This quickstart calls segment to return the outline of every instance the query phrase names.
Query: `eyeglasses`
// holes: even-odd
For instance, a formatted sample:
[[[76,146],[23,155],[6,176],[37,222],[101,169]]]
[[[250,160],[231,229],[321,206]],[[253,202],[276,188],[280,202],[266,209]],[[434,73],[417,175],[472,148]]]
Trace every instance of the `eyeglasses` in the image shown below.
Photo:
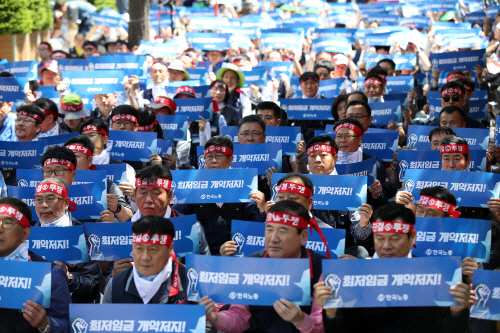
[[[460,96],[455,94],[451,95],[446,95],[442,97],[442,98],[444,102],[448,102],[450,101],[450,97],[454,102],[458,102],[460,100]]]
[[[58,177],[63,176],[64,172],[67,171],[71,171],[71,169],[59,169],[53,170],[45,169],[41,172],[43,172],[44,177],[49,177],[53,174]]]
[[[112,126],[116,128],[116,127],[120,128],[121,127],[129,128],[134,126],[134,123],[130,121],[114,121],[112,124]]]
[[[222,160],[225,156],[227,156],[228,155],[220,154],[214,154],[216,155],[210,154],[208,154],[204,156],[205,161],[209,161],[214,159],[214,158],[218,161]]]
[[[360,121],[364,120],[362,119],[366,117],[371,117],[367,115],[366,116],[360,115],[346,115],[346,118],[351,118],[355,119],[359,121]]]
[[[57,198],[52,196],[47,198],[36,197],[35,200],[35,204],[38,205],[43,205],[43,203],[47,203],[49,205],[53,204],[55,202],[60,200],[64,200],[64,198],[60,197]]]
[[[263,134],[265,132],[244,132],[242,133],[238,133],[240,136],[245,137],[245,138],[250,136],[255,138],[256,137],[257,137]]]
[[[11,219],[3,219],[5,220],[0,220],[0,223],[4,229],[10,229],[17,223],[21,224],[20,223]]]
[[[30,118],[24,117],[17,117],[15,120],[15,122],[16,124],[27,123],[35,122],[36,121]]]
[[[99,135],[103,135],[101,133],[95,132],[84,132],[86,133],[82,133],[81,135],[85,135],[86,136],[90,139],[94,139],[95,138]]]
[[[359,135],[338,135],[334,138],[338,141],[340,140],[344,140],[349,141],[356,137],[359,137]]]

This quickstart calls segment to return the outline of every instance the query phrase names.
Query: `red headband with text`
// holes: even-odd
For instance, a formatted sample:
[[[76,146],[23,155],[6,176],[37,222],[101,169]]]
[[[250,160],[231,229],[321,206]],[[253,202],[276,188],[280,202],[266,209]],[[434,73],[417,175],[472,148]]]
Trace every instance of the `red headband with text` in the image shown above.
[[[414,225],[412,224],[400,222],[386,221],[376,221],[372,222],[372,232],[375,233],[387,233],[406,234],[410,234],[414,229]]]
[[[20,223],[24,228],[30,228],[30,222],[26,216],[15,208],[11,206],[5,205],[0,205],[0,214],[2,214],[10,216]]]
[[[171,189],[171,180],[163,178],[156,178],[154,181],[150,182],[146,179],[141,180],[140,178],[136,178],[136,183],[135,185],[136,189],[142,186],[149,186],[156,187],[164,189],[168,191]]]
[[[78,144],[70,144],[66,146],[66,147],[74,152],[78,152],[86,155],[90,157],[91,155],[92,157],[92,152],[86,147],[82,145]]]
[[[448,94],[456,94],[462,97],[464,96],[464,94],[461,89],[457,88],[455,88],[449,87],[451,88],[444,89],[441,94],[442,98],[443,97]]]
[[[330,153],[333,155],[337,154],[337,153],[336,149],[332,146],[327,144],[315,144],[313,145],[307,149],[307,156],[314,152],[325,152]]]
[[[141,124],[138,128],[138,131],[143,132],[147,132],[153,129],[157,124],[158,123],[156,119],[155,119],[153,123],[148,125],[145,125],[141,126]]]
[[[232,150],[228,147],[224,145],[218,146],[214,145],[210,145],[207,149],[204,149],[204,156],[208,154],[209,153],[215,152],[215,153],[219,152],[224,154],[228,156],[232,156],[233,154]]]
[[[54,164],[66,166],[72,170],[75,170],[75,167],[71,161],[64,159],[52,158],[48,158],[45,162],[43,167],[45,168],[46,167],[50,165],[54,165]]]
[[[133,233],[133,244],[145,244],[163,246],[170,246],[172,243],[173,238],[171,235],[167,234],[156,234],[158,233],[151,235],[150,233],[146,232],[146,233],[139,234]]]
[[[57,119],[59,115],[58,114],[58,113],[51,110],[40,107],[40,108],[44,113],[47,117],[50,113],[51,114]]]
[[[18,114],[18,116],[23,116],[31,118],[40,121],[38,122],[43,122],[43,118],[38,115],[37,114],[24,111],[19,111]]]
[[[68,104],[61,102],[61,109],[65,111],[71,112],[75,112],[80,111],[84,108],[83,103],[81,103],[77,105],[72,104]]]
[[[215,87],[220,87],[225,90],[226,90],[226,86],[227,87],[225,83],[217,82],[215,82],[212,87],[212,88]]]
[[[312,191],[307,187],[306,186],[291,182],[282,182],[279,187],[278,192],[278,193],[283,192],[292,193],[300,195],[307,198],[311,198],[312,196]]]
[[[121,120],[126,121],[130,121],[136,124],[138,124],[137,119],[134,115],[128,114],[115,114],[111,119],[111,123]]]
[[[335,132],[337,135],[338,130],[340,130],[342,128],[346,128],[354,131],[357,135],[361,137],[363,133],[360,127],[355,124],[351,123],[342,123],[335,128]]]
[[[311,80],[312,81],[318,82],[319,84],[319,79],[315,77],[311,76],[308,77],[304,80],[300,80],[300,84],[301,83]]]
[[[441,144],[440,147],[440,154],[456,153],[469,154],[469,146],[465,144]]]
[[[386,75],[381,74],[377,74],[377,76],[378,76],[384,80],[386,80]]]
[[[69,197],[68,196],[68,192],[64,187],[59,185],[60,184],[52,183],[42,183],[37,185],[35,195],[39,194],[40,193],[44,193],[49,192],[60,195],[65,198]]]
[[[89,131],[91,131],[96,132],[101,134],[105,137],[107,136],[106,131],[102,128],[98,129],[95,125],[90,124],[88,125],[87,125],[83,128],[82,133]]]
[[[436,209],[450,215],[454,218],[457,218],[462,214],[454,209],[457,207],[451,204],[433,197],[429,196],[422,195],[420,198],[418,205],[422,205],[428,207]]]
[[[384,83],[383,82],[379,80],[374,78],[370,78],[365,81],[365,85],[371,84],[378,85],[384,85]]]
[[[460,73],[451,73],[447,75],[446,80],[447,82],[453,79],[459,79],[464,78],[466,77],[462,74]]]

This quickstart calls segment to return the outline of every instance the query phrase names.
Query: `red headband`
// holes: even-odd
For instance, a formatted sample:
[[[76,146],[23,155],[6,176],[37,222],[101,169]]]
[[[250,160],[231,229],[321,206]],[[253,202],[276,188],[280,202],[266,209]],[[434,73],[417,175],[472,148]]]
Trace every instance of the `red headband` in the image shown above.
[[[251,65],[251,62],[249,60],[245,59],[238,59],[240,60],[236,60],[232,63],[235,65],[240,66],[244,66]]]
[[[340,130],[342,128],[346,128],[354,131],[357,135],[361,137],[363,133],[360,127],[355,124],[347,122],[339,125],[335,128],[335,134],[337,134],[338,130]]]
[[[307,198],[311,198],[312,196],[312,191],[308,187],[292,182],[282,182],[278,190],[278,193],[283,192],[292,193],[300,195]]]
[[[378,76],[384,80],[386,80],[386,75],[381,74],[377,74],[377,76]]]
[[[440,153],[443,154],[452,153],[456,153],[469,154],[469,149],[468,145],[464,144],[444,144],[440,145]]]
[[[91,155],[92,157],[92,152],[86,147],[82,145],[78,144],[70,144],[65,147],[75,152],[77,152],[82,153],[90,157]]]
[[[130,114],[115,114],[111,119],[111,123],[112,123],[119,120],[130,121],[136,124],[138,124],[137,119],[136,117]]]
[[[466,90],[470,91],[474,91],[473,90],[469,85],[465,84],[463,84]]]
[[[382,85],[383,87],[384,83],[383,82],[379,80],[374,78],[370,78],[365,81],[365,85],[372,84],[378,85]]]
[[[412,224],[400,222],[386,221],[374,221],[376,222],[372,222],[372,232],[375,233],[387,233],[406,234],[410,234],[414,229],[414,225]]]
[[[86,125],[82,131],[82,133],[89,131],[91,131],[96,132],[102,134],[105,138],[107,135],[106,131],[102,128],[98,129],[97,128],[95,125],[89,124],[90,125]]]
[[[12,217],[17,221],[25,228],[30,228],[30,222],[26,216],[15,208],[11,206],[5,205],[0,205],[0,214],[2,214],[7,215]]]
[[[217,82],[215,82],[212,87],[212,88],[215,87],[220,87],[224,89],[225,90],[226,90],[226,86],[227,87],[225,83]]]
[[[54,59],[54,58],[59,56],[60,57],[64,59],[68,58],[67,57],[67,55],[63,52],[57,51],[52,53],[51,58]]]
[[[461,89],[457,88],[453,88],[449,87],[451,88],[444,89],[441,94],[442,98],[443,97],[448,94],[456,94],[462,97],[464,96],[464,94]]]
[[[48,50],[52,52],[52,47],[46,44],[40,44],[39,47],[40,49],[40,47]]]
[[[312,76],[310,76],[304,80],[300,80],[300,83],[307,82],[305,81],[311,80],[319,83],[319,79]]]
[[[319,151],[324,152],[331,153],[332,155],[336,155],[337,153],[337,152],[333,146],[326,144],[315,144],[313,145],[307,149],[307,155],[308,157],[311,153]]]
[[[43,122],[43,119],[39,115],[32,113],[24,111],[19,111],[18,114],[18,116],[24,116],[29,117],[33,119],[40,121],[38,122]]]
[[[172,243],[173,238],[171,235],[167,234],[157,234],[157,233],[152,235],[152,237],[150,233],[146,232],[146,233],[139,234],[133,233],[133,244],[146,244],[164,246],[170,246]]]
[[[90,49],[97,50],[99,49],[95,46],[90,44],[87,45],[82,48],[85,49]]]
[[[50,165],[56,164],[66,166],[70,168],[71,170],[75,170],[75,166],[68,160],[64,159],[52,158],[48,158],[45,162],[43,167],[45,168],[46,167]]]
[[[41,110],[45,112],[44,113],[47,117],[50,114],[54,115],[55,118],[58,118],[59,114],[58,116],[58,113],[48,109],[42,108],[40,107]]]
[[[61,109],[65,111],[67,111],[74,112],[82,110],[83,108],[84,107],[82,101],[81,103],[76,105],[74,104],[68,104],[61,102]]]
[[[458,218],[461,214],[461,213],[455,210],[456,206],[450,204],[442,200],[429,196],[422,195],[420,198],[418,205],[422,205],[428,207],[436,209],[450,215],[454,218]]]
[[[465,77],[463,74],[459,73],[451,73],[449,74],[448,74],[446,78],[447,82],[451,80],[452,79],[466,78]]]
[[[163,178],[157,178],[152,182],[150,182],[146,179],[141,180],[140,178],[136,178],[136,183],[135,185],[136,189],[142,186],[149,186],[156,187],[164,189],[168,191],[171,189],[171,180]]]
[[[64,187],[59,185],[60,184],[52,183],[40,183],[36,188],[35,196],[36,195],[40,193],[44,193],[49,192],[60,195],[65,198],[69,197],[68,196],[68,192]]]
[[[178,59],[184,62],[184,60],[189,63],[193,66],[195,66],[195,64],[193,60],[190,56],[184,55],[183,55]]]
[[[153,123],[148,125],[140,126],[138,127],[138,131],[143,132],[147,132],[153,129],[156,125],[158,123],[156,119],[155,119]]]
[[[228,147],[223,145],[219,146],[214,145],[210,145],[207,149],[204,150],[204,156],[205,156],[209,153],[215,152],[219,152],[224,154],[228,156],[232,156],[233,154],[232,150]]]

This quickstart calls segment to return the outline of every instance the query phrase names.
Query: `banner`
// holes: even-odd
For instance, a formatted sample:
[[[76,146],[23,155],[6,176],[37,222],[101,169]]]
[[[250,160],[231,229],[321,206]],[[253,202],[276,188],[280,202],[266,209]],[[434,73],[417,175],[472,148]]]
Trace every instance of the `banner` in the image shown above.
[[[232,220],[231,231],[231,240],[236,242],[238,249],[236,253],[232,255],[238,257],[248,256],[265,248],[265,224],[258,222],[252,222],[236,220]],[[325,236],[331,252],[331,256],[333,259],[337,259],[339,255],[344,254],[346,229],[322,228],[321,230]],[[305,245],[306,248],[324,256],[326,256],[326,247],[317,232],[313,232],[312,235],[308,233],[309,238]]]
[[[267,73],[265,69],[260,70],[244,71],[245,79],[245,83],[243,87],[241,88],[250,88],[250,85],[253,84],[263,88],[267,87],[268,80],[267,77]]]
[[[219,169],[217,170],[172,170],[172,178],[173,176],[172,186],[177,204],[186,204],[197,203],[201,204],[208,203],[250,202],[249,193],[253,190],[257,190],[257,169]]]
[[[357,211],[359,206],[366,202],[367,188],[367,176],[351,176],[329,175],[320,175],[308,174],[307,177],[314,183],[313,205],[315,209],[322,210],[348,210]],[[275,199],[277,192],[277,187],[275,184],[287,174],[272,173],[272,199]]]
[[[16,182],[17,186],[22,187],[36,187],[44,178],[43,173],[41,169],[18,169],[16,172]],[[95,183],[100,182],[106,177],[106,171],[76,170],[76,175],[72,185],[87,184]]]
[[[323,80],[319,82],[319,90],[320,94],[329,99],[333,98],[333,99],[337,97],[344,88],[346,88],[345,83],[345,79],[343,78],[336,78],[338,79],[333,79]],[[300,87],[300,83],[299,81],[299,85]]]
[[[88,262],[89,258],[84,231],[82,225],[77,226],[61,227],[31,227],[31,231],[28,240],[26,240],[29,250],[49,261],[59,261],[68,264],[75,264]]]
[[[348,38],[352,45],[355,41],[355,34],[357,29],[341,28],[327,28],[325,29],[316,29],[315,32],[318,36],[319,38],[332,36]]]
[[[187,98],[183,99],[174,99],[178,107],[176,111],[176,115],[185,115],[189,121],[193,121],[200,120],[199,116],[201,116],[208,121],[212,121],[213,111],[212,102],[214,101],[210,98]]]
[[[253,70],[257,70],[262,68],[266,70],[269,78],[272,79],[278,78],[276,79],[280,80],[280,74],[285,74],[290,78],[291,78],[293,74],[293,70],[294,66],[293,62],[272,62],[268,61],[266,62],[263,61],[259,62],[258,66],[253,68]]]
[[[361,145],[363,152],[369,154],[378,158],[383,162],[389,162],[393,160],[394,154],[398,148],[399,131],[390,131],[392,132],[376,133],[363,133],[363,139]]]
[[[0,308],[17,309],[25,309],[23,305],[27,300],[31,300],[46,308],[50,308],[51,290],[51,263],[47,262],[36,262],[5,260],[0,260],[0,293],[2,296],[0,299]]]
[[[446,307],[456,305],[449,293],[451,287],[462,281],[461,262],[460,257],[441,257],[437,258],[388,258],[368,260],[322,260],[325,284],[333,288],[333,298],[325,300],[325,308],[405,307],[426,306],[441,306]]]
[[[187,293],[189,301],[197,301],[206,294],[217,303],[271,306],[281,298],[285,298],[297,305],[309,305],[311,301],[310,271],[308,259],[284,259],[212,256],[186,255],[186,266],[188,281]]]
[[[25,169],[32,168],[41,168],[40,159],[47,144],[46,140],[40,140],[38,141],[18,142],[0,141],[0,166],[3,168]]]
[[[384,126],[388,125],[391,120],[395,121],[397,123],[401,123],[401,103],[398,101],[388,101],[382,102],[370,103],[371,111],[371,115],[373,119],[372,121],[373,125]]]
[[[99,332],[108,332],[112,331],[125,332],[181,332],[202,333],[205,331],[206,319],[204,306],[196,305],[189,306],[188,312],[185,307],[174,304],[70,304],[69,309],[69,315],[71,327],[71,333]]]
[[[157,115],[156,117],[162,128],[164,137],[169,139],[175,141],[187,140],[188,122],[188,116],[184,115]]]
[[[274,49],[294,49],[299,54],[302,50],[302,41],[299,35],[291,33],[263,33],[260,37],[260,49],[263,50],[268,47],[272,47]]]
[[[189,74],[190,75],[190,79],[194,80],[198,80],[202,82],[202,83],[207,82],[208,76],[208,71],[205,69],[191,68],[187,68],[186,70]]]
[[[431,23],[430,18],[426,16],[414,16],[410,17],[404,17],[400,20],[399,25],[403,26],[407,24],[412,24],[418,29],[428,29]]]
[[[488,270],[474,270],[473,281],[473,287],[478,299],[477,303],[471,306],[470,313],[470,317],[474,318],[500,321],[500,272]]]
[[[469,207],[481,207],[486,208],[486,204],[490,198],[500,198],[500,175],[492,173],[481,172],[459,171],[441,170],[416,169],[412,170],[407,170],[405,176],[404,190],[413,194],[415,204],[419,202],[421,189],[434,186],[442,186],[450,190],[454,195],[460,206]]]
[[[491,246],[491,221],[486,220],[461,218],[460,220],[453,218],[417,217],[415,227],[417,231],[416,248],[412,249],[412,254],[418,257],[439,256],[457,256],[462,258],[471,257],[479,263],[486,263],[489,261]]]
[[[125,82],[125,77],[126,75],[124,71],[110,70],[100,70],[94,71],[91,70],[87,71],[68,71],[62,72],[63,83],[65,84],[67,90],[72,93],[83,94],[101,94],[114,93],[118,94],[123,92],[123,85]]]
[[[352,49],[352,40],[344,37],[336,36],[327,36],[325,37],[320,37],[313,40],[312,46],[312,50],[317,53],[323,51],[339,53],[345,54]]]
[[[89,71],[109,70],[118,71],[124,72],[123,73],[128,76],[135,75],[141,78],[146,78],[148,70],[148,65],[146,56],[142,55],[138,56],[131,54],[125,54],[121,55],[107,56],[87,57]]]
[[[134,161],[148,162],[151,154],[157,154],[157,132],[140,132],[128,131],[110,130],[109,136],[110,138],[107,142],[106,147],[106,151],[108,151],[111,157],[121,160]]]
[[[91,18],[92,24],[112,28],[124,28],[122,29],[128,30],[128,22],[125,20],[120,16],[114,16],[102,15],[95,13],[96,14],[92,14]]]
[[[463,51],[457,52],[431,53],[431,57],[430,57],[432,65],[432,70],[439,69],[437,70],[447,72],[458,71],[473,71],[476,66],[479,65],[483,67],[486,67],[484,60],[485,50],[481,50]]]
[[[30,90],[29,85],[29,77],[16,77],[12,78],[8,77],[0,77],[0,100],[6,102],[14,102],[20,100],[24,102],[25,97],[25,93]]]
[[[121,183],[126,183],[128,182],[126,169],[127,171],[127,166],[124,162],[123,164],[107,164],[95,165],[97,170],[102,170],[106,172],[106,178],[114,182],[117,186]],[[78,176],[78,171],[77,174]]]
[[[263,143],[261,144],[235,144],[233,151],[233,161],[231,164],[231,169],[257,169],[258,175],[265,175],[268,168],[276,168],[280,173],[282,169],[282,145],[278,143]],[[204,147],[200,146],[197,146],[198,164],[199,169],[205,169],[206,165],[203,154]]]
[[[334,100],[332,99],[280,99],[281,107],[287,114],[289,120],[334,120],[331,111]]]
[[[347,164],[336,164],[335,167],[339,175],[352,176],[367,176],[367,185],[373,184],[377,178],[377,158],[370,158],[370,159],[363,161],[355,163]]]
[[[429,132],[436,127],[429,126],[409,125],[408,130],[407,145],[410,150],[430,150],[431,146],[429,140]],[[464,138],[467,142],[469,146],[469,149],[474,149],[487,150],[489,143],[489,129],[461,128],[453,128],[458,136]]]
[[[228,50],[230,46],[228,41],[231,34],[227,33],[213,33],[201,32],[197,33],[189,32],[186,35],[187,40],[191,47],[197,50],[202,50],[206,51],[213,50],[219,51]]]
[[[38,77],[37,63],[35,59],[30,61],[26,61],[10,62],[4,64],[0,64],[0,72],[8,72],[12,74],[17,78],[22,77],[26,78],[30,80],[36,80]]]

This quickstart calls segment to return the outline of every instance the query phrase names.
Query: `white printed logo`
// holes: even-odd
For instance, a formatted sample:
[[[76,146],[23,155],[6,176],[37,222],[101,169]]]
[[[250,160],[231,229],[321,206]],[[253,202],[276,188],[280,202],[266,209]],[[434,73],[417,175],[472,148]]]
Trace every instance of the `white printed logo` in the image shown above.
[[[385,299],[385,295],[381,294],[379,294],[377,298],[377,299],[379,302],[383,302]]]
[[[188,271],[187,273],[188,281],[188,285],[187,292],[189,301],[190,300],[197,301],[199,297],[199,293],[196,288],[197,288],[198,278],[198,274],[195,269],[191,267]]]
[[[198,163],[199,169],[206,169],[206,165],[204,157],[204,155],[200,155],[198,158]]]
[[[65,86],[66,90],[70,90],[69,89],[71,82],[71,80],[69,78],[65,78],[64,80],[63,78],[63,82]]]
[[[405,160],[401,160],[399,163],[399,177],[402,178],[403,178],[408,167],[409,167],[409,163]]]
[[[408,148],[411,150],[415,150],[416,148],[416,144],[418,140],[418,136],[414,133],[411,133],[408,137],[407,142],[408,140]]]
[[[72,327],[74,332],[77,333],[86,333],[87,331],[88,325],[86,321],[81,318],[76,318],[72,323]]]
[[[242,248],[245,243],[245,238],[241,233],[237,232],[232,237],[232,241],[236,242],[236,243],[238,247],[238,251],[241,252]]]
[[[405,183],[405,191],[411,193],[412,193],[413,189],[414,189],[415,185],[414,181],[410,179],[408,179]]]
[[[338,295],[339,290],[341,286],[341,279],[336,275],[332,273],[329,273],[325,279],[325,284],[333,289],[333,298],[336,298]]]
[[[432,62],[432,71],[434,71],[434,70],[438,69],[438,61],[437,59],[433,59]]]
[[[28,187],[29,185],[27,180],[23,178],[24,179],[20,179],[18,183],[18,186],[21,187]]]
[[[103,255],[100,251],[100,246],[101,242],[100,238],[96,235],[95,234],[91,234],[88,239],[88,240],[90,244],[90,254],[91,260],[100,260],[104,259],[102,257]]]
[[[475,290],[478,300],[477,305],[478,307],[483,303],[482,307],[485,307],[488,300],[490,296],[491,292],[487,285],[483,284],[480,284]]]
[[[106,146],[106,151],[109,152],[112,150],[113,146],[113,140],[108,140]]]

